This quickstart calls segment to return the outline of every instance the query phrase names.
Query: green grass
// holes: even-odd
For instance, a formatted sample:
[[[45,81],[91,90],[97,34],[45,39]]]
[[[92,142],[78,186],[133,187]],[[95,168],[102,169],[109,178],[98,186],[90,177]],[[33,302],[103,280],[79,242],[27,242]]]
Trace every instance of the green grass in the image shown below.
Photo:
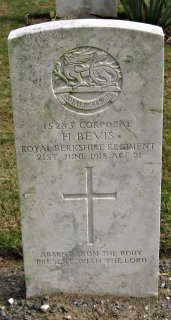
[[[171,45],[167,45],[165,48],[165,83],[164,106],[164,125],[163,148],[163,160],[162,181],[162,195],[161,218],[161,249],[167,252],[167,250],[171,249]]]
[[[54,10],[55,0],[31,0],[27,1],[19,0],[1,0],[0,7],[0,37],[1,41],[0,50],[0,133],[0,217],[0,252],[13,253],[17,253],[22,254],[22,249],[20,227],[20,222],[18,190],[18,185],[16,173],[15,152],[12,118],[11,93],[10,85],[8,60],[7,39],[9,32],[13,29],[24,26],[25,20],[25,15],[29,13],[40,13],[49,12]],[[161,250],[167,252],[171,247],[171,46],[167,45],[165,52],[165,88],[164,111],[164,127],[163,150],[163,168],[162,191],[161,224]],[[121,5],[120,10],[122,11]]]

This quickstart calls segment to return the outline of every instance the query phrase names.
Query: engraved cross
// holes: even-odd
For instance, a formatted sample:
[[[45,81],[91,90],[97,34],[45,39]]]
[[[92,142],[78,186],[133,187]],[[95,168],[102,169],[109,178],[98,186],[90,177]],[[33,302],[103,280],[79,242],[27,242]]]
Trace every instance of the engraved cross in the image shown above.
[[[76,194],[63,194],[63,201],[68,200],[80,200],[85,199],[87,203],[87,244],[91,245],[94,244],[94,240],[93,223],[93,200],[96,199],[109,200],[113,199],[117,201],[117,192],[113,193],[95,193],[93,192],[92,173],[92,167],[87,167],[85,168],[86,172],[86,193]]]

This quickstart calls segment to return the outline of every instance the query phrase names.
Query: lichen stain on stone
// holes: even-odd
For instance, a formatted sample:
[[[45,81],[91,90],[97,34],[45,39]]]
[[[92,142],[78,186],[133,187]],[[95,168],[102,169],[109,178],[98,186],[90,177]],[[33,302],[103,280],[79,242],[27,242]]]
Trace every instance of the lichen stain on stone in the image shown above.
[[[20,47],[23,41],[23,37],[18,37],[13,39],[12,38],[12,42],[13,46],[18,46],[19,45]]]
[[[49,118],[53,119],[52,112],[52,103],[50,100],[46,102],[45,101],[44,108]]]
[[[128,282],[126,281],[122,281],[121,284],[121,288],[127,288],[128,286]]]
[[[149,111],[156,113],[162,113],[162,110],[154,109],[149,109]]]
[[[29,276],[25,276],[25,282],[29,285],[33,284],[32,283],[32,278],[31,280]]]
[[[36,188],[32,187],[28,189],[27,192],[24,193],[23,196],[26,200],[27,199],[31,198],[32,194],[34,193],[35,189]]]
[[[131,135],[137,139],[138,138],[137,134],[130,129],[131,128],[126,128],[126,129]]]
[[[146,107],[144,103],[144,102],[141,101],[140,103],[140,107],[144,110]]]
[[[133,59],[133,57],[128,55],[127,55],[125,59],[122,59],[127,63],[132,63]]]
[[[27,193],[23,194],[23,195],[25,199],[29,199],[31,196],[31,194],[30,193]]]

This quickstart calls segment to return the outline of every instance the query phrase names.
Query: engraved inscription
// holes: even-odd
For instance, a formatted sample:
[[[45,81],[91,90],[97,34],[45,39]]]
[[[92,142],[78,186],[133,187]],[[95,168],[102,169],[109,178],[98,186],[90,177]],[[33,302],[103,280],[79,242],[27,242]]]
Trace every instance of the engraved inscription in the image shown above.
[[[129,130],[132,126],[132,122],[131,124],[130,120],[122,119],[123,120],[105,121],[87,121],[81,120],[83,121],[62,122],[55,121],[55,120],[44,123],[43,128],[43,129],[48,130],[52,130],[71,129],[75,128],[80,129],[101,129],[105,130],[110,129],[116,129],[114,130],[121,129],[127,129]]]
[[[65,161],[76,160],[110,160],[114,161],[131,160],[138,160],[142,159],[146,152],[152,152],[155,148],[155,143],[151,142],[123,143],[107,143],[109,144],[101,143],[84,143],[87,142],[83,140],[83,135],[80,134],[75,137],[80,139],[80,142],[77,144],[69,144],[72,139],[72,135],[67,133],[62,135],[62,143],[58,144],[38,145],[22,145],[19,151],[23,154],[35,154],[36,159],[40,161],[55,161],[60,159]],[[85,138],[91,137],[88,134]],[[107,137],[112,137],[112,134]]]
[[[93,200],[96,199],[112,200],[113,199],[117,201],[117,192],[113,193],[94,193],[93,191],[92,178],[92,167],[87,167],[86,170],[86,193],[84,194],[63,194],[63,200],[80,200],[85,199],[87,202],[87,244],[92,245],[90,244],[94,244],[93,225]]]
[[[123,264],[127,265],[129,264],[134,265],[138,265],[147,263],[147,257],[144,256],[143,250],[106,250],[86,251],[80,250],[82,251],[72,251],[68,252],[54,251],[41,252],[39,259],[38,257],[35,262],[39,265],[57,265],[61,267],[64,266],[70,266],[74,264],[81,265],[103,264],[107,265],[114,264]]]
[[[104,107],[111,104],[111,102],[115,102],[121,92],[122,86],[122,75],[120,67],[117,61],[110,54],[103,50],[91,47],[79,47],[67,52],[56,61],[52,76],[52,83],[55,96],[60,103],[72,111],[84,113],[96,112]]]
[[[138,161],[144,158],[148,154],[156,150],[157,144],[151,141],[139,141],[136,136],[132,120],[126,119],[99,121],[87,121],[86,119],[82,119],[79,121],[59,122],[54,119],[53,120],[47,119],[47,122],[43,124],[43,129],[48,132],[52,132],[55,138],[55,133],[58,132],[58,136],[59,138],[57,144],[55,139],[45,145],[28,145],[22,144],[18,152],[23,154],[33,154],[36,160],[41,161],[55,161],[62,160],[66,161],[103,160],[103,161],[110,160],[114,162],[119,161]],[[128,136],[132,136],[132,140],[122,139],[128,131]]]

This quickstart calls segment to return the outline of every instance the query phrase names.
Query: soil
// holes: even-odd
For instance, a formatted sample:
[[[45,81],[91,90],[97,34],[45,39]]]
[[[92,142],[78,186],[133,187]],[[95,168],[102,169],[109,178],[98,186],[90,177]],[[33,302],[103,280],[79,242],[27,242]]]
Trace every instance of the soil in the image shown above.
[[[128,320],[136,320],[140,319],[153,320],[167,320],[171,319],[171,258],[162,258],[160,262],[159,291],[158,299],[154,299],[116,298],[112,296],[86,296],[80,295],[58,294],[52,296],[48,296],[29,299],[25,299],[25,295],[24,272],[22,259],[15,259],[12,257],[0,257],[0,320],[40,320],[44,319],[51,320],[65,320],[69,319],[74,320],[105,320],[109,319]],[[49,305],[48,309],[45,311],[41,310],[42,305]],[[10,304],[9,299],[13,297],[14,302]]]
[[[51,20],[51,18],[49,13],[44,13],[46,14],[27,14],[25,17],[25,22],[26,26],[42,23],[46,22],[50,22]]]
[[[166,29],[164,33],[165,33],[165,41],[167,44],[171,44],[171,27],[170,27]]]

